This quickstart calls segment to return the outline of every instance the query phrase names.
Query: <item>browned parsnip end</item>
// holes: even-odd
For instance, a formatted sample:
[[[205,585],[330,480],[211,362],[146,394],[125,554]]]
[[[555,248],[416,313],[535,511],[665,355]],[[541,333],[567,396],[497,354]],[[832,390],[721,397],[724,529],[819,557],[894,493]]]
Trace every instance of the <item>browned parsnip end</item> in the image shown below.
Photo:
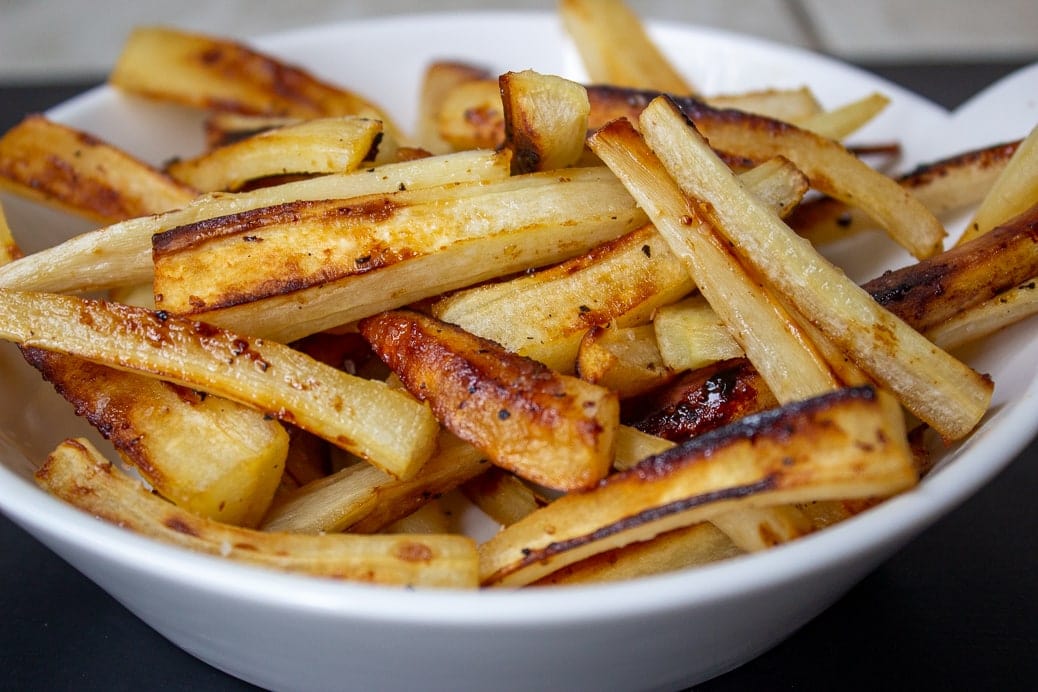
[[[584,153],[590,107],[585,88],[578,83],[553,75],[544,75],[531,70],[504,73],[499,79],[505,126],[505,146],[513,151],[513,169],[517,174],[563,168],[577,164]]]
[[[358,329],[414,396],[429,403],[437,419],[455,434],[485,452],[492,462],[536,483],[562,490],[589,487],[605,476],[610,467],[619,411],[617,396],[608,390],[555,372],[538,362],[509,352],[496,343],[471,334],[460,328],[412,310],[384,312],[361,321]]]

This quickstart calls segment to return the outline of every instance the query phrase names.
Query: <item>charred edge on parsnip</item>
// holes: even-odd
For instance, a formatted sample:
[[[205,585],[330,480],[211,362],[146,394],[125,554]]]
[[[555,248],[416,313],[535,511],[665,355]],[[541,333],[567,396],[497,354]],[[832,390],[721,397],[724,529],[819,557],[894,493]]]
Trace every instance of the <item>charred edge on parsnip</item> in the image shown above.
[[[839,390],[758,413],[691,439],[684,443],[640,462],[630,469],[612,475],[599,482],[600,486],[631,480],[650,482],[668,475],[676,468],[696,463],[720,449],[744,442],[769,437],[778,441],[793,436],[801,426],[814,424],[814,415],[824,412],[836,402],[853,400],[872,401],[879,395],[870,385]],[[717,501],[737,499],[777,488],[778,480],[773,476],[768,476],[754,483],[701,494],[654,507],[601,527],[590,534],[552,543],[537,549],[523,548],[523,559],[508,569],[511,573],[526,566],[549,559],[553,556],[659,519]]]

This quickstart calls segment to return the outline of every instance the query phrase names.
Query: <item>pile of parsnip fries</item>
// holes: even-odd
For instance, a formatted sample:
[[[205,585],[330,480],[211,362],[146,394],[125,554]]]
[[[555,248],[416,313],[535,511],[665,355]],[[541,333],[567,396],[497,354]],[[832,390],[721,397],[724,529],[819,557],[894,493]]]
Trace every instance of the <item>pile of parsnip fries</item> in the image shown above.
[[[826,111],[808,88],[707,96],[674,69],[621,0],[561,0],[558,14],[585,62],[589,84],[527,70],[495,75],[478,65],[435,62],[425,74],[412,135],[371,100],[233,41],[154,26],[131,34],[108,82],[129,97],[161,100],[206,112],[206,150],[155,168],[91,134],[33,115],[0,137],[0,187],[95,221],[99,228],[23,257],[14,230],[0,222],[0,332],[112,445],[118,465],[83,438],[60,443],[35,475],[41,487],[97,516],[160,540],[277,569],[384,584],[468,588],[617,580],[689,567],[775,546],[837,523],[914,486],[929,469],[928,447],[967,438],[988,411],[994,383],[952,354],[956,348],[1033,314],[1038,306],[1038,136],[955,155],[899,177],[887,176],[841,141],[881,112],[888,100],[881,93]],[[918,261],[858,286],[817,249],[825,243],[868,229],[883,231]],[[502,526],[483,543],[455,532],[449,509],[462,497]],[[961,241],[945,250],[947,214],[977,208]]]

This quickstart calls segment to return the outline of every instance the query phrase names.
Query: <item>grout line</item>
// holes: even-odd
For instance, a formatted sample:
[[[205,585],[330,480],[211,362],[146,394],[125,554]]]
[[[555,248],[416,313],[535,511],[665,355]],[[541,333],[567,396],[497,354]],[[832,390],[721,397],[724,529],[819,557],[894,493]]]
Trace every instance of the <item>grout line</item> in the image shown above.
[[[829,52],[816,22],[809,11],[804,5],[803,0],[783,0],[795,23],[804,35],[806,46],[810,49],[817,52]]]

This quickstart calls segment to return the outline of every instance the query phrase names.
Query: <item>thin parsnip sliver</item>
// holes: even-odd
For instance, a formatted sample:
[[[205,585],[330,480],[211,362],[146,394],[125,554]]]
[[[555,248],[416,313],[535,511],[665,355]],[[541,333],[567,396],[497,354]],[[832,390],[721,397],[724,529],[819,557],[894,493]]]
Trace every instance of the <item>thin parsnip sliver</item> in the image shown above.
[[[688,81],[668,60],[651,38],[640,17],[622,0],[563,0],[559,4],[559,15],[565,29],[572,38],[592,81],[643,88],[652,88],[682,94],[693,94],[695,90]]]
[[[1016,141],[981,148],[958,154],[921,165],[909,172],[896,178],[897,183],[911,192],[913,196],[940,219],[950,213],[980,202],[1004,168],[1020,142]],[[821,197],[802,204],[789,219],[790,226],[817,245],[847,237],[876,226],[875,222],[860,210],[831,197]]]
[[[270,129],[191,158],[175,161],[167,167],[169,174],[196,189],[204,191],[238,190],[251,181],[282,175],[307,174],[315,175],[351,172],[368,159],[382,133],[382,124],[377,120],[352,116],[335,118],[320,118]]]
[[[223,330],[212,325],[141,308],[63,295],[0,290],[0,337],[27,346],[62,352],[114,367],[141,372],[242,403],[310,431],[358,455],[395,477],[411,478],[434,451],[438,427],[428,408],[401,391],[389,388],[383,382],[363,379],[332,368],[284,345]]]
[[[482,453],[444,430],[439,436],[436,452],[410,480],[395,479],[380,470],[361,464],[351,465],[333,474],[314,480],[279,498],[265,518],[262,528],[268,530],[314,533],[347,530],[356,533],[372,533],[413,512],[430,499],[441,496],[486,470],[489,466]]]

